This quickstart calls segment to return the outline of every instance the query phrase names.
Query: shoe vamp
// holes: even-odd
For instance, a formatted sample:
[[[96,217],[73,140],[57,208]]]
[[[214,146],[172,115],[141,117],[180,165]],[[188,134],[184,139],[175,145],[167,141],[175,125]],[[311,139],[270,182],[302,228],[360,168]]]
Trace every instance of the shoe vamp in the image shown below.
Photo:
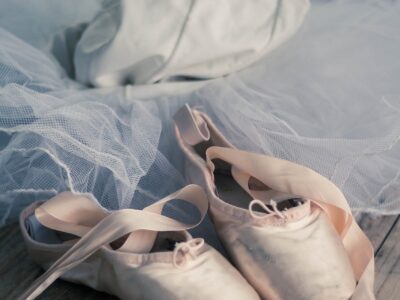
[[[248,226],[242,226],[236,229],[236,233],[225,239],[225,243],[235,262],[249,280],[264,297],[276,299],[349,299],[355,288],[355,281],[350,262],[340,239],[323,213],[319,213],[313,220],[298,228],[293,229],[271,230],[267,228]]]
[[[228,263],[216,250],[210,249],[189,262],[181,268],[176,268],[170,263],[161,263],[153,262],[139,267],[123,278],[126,289],[126,298],[133,299],[191,299],[196,300],[213,299],[217,300],[224,299],[242,300],[243,299],[260,299],[254,290],[233,266]]]

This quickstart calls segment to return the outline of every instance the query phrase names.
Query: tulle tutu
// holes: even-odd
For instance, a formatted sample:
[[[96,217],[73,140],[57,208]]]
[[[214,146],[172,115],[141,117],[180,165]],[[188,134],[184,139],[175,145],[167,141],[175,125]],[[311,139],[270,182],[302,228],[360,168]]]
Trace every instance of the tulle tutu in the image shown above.
[[[88,194],[108,209],[132,208],[140,208],[186,184],[182,171],[182,155],[175,142],[172,127],[172,115],[186,102],[208,114],[232,143],[243,149],[269,154],[303,164],[314,169],[334,181],[344,192],[353,210],[391,214],[400,213],[400,85],[398,81],[400,74],[400,32],[400,3],[391,1],[314,1],[302,27],[296,35],[253,66],[224,78],[194,83],[166,83],[147,86],[126,86],[104,89],[90,89],[68,77],[68,53],[63,57],[53,57],[54,48],[36,44],[36,40],[27,33],[21,34],[21,27],[11,34],[12,26],[0,30],[0,226],[15,220],[19,211],[34,200],[46,199],[64,190]],[[70,25],[79,27],[79,21]]]

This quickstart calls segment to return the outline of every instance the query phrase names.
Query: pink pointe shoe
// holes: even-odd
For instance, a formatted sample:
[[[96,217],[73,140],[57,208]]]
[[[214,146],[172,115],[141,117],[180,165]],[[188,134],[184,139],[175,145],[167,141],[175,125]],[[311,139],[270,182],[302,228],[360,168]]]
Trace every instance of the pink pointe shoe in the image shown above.
[[[258,295],[235,268],[220,254],[200,238],[193,238],[186,230],[194,227],[198,224],[186,224],[162,215],[163,207],[174,199],[186,201],[197,207],[200,213],[200,223],[208,210],[208,201],[204,192],[199,186],[191,185],[141,210],[128,209],[112,212],[103,209],[94,201],[86,197],[74,195],[68,192],[62,193],[44,203],[35,203],[21,213],[20,222],[21,230],[29,252],[33,259],[46,270],[19,299],[34,299],[59,277],[69,281],[86,285],[100,291],[104,291],[123,299],[138,299],[142,300],[159,299],[175,300],[184,299],[212,299],[216,300],[227,299],[259,299]]]
[[[374,269],[373,250],[371,244],[354,220],[344,195],[331,181],[308,168],[288,161],[264,155],[238,150],[227,141],[208,117],[186,105],[177,112],[174,118],[177,139],[186,157],[186,175],[194,183],[201,185],[206,189],[210,203],[211,216],[220,239],[235,265],[263,299],[312,300],[348,299],[359,300],[375,299],[373,292]]]

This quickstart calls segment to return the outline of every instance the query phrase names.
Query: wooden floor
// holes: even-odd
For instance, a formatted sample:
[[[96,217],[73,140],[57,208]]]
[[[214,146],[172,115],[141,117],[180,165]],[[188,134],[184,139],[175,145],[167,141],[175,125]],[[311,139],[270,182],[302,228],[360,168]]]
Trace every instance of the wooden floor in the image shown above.
[[[366,214],[362,214],[357,216],[358,221],[373,243],[375,250],[376,273],[375,286],[376,295],[378,300],[400,300],[400,216],[380,216],[374,217]],[[0,299],[16,299],[21,292],[26,289],[35,278],[41,274],[41,270],[28,257],[17,225],[10,225],[0,230]],[[100,293],[85,287],[58,280],[38,298],[40,299],[116,299],[106,294]]]

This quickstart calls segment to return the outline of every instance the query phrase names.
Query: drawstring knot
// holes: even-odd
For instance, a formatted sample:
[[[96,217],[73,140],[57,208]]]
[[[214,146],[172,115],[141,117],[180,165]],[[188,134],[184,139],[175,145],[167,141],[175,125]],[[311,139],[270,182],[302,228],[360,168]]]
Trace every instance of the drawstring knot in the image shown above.
[[[204,245],[205,244],[204,239],[200,238],[196,238],[194,239],[190,239],[189,241],[177,243],[173,252],[173,265],[177,268],[182,268],[187,264],[189,255],[191,258],[195,258],[197,255],[198,250],[200,250]]]
[[[269,207],[263,202],[262,201],[258,199],[253,199],[249,204],[249,211],[252,217],[256,219],[264,219],[266,216],[258,214],[253,210],[254,205],[257,205],[261,207],[268,214],[267,217],[273,215],[274,215],[284,220],[286,219],[286,218],[285,214],[280,211],[277,207],[277,203],[272,198],[270,201]],[[271,210],[270,206],[271,207],[273,208]]]

